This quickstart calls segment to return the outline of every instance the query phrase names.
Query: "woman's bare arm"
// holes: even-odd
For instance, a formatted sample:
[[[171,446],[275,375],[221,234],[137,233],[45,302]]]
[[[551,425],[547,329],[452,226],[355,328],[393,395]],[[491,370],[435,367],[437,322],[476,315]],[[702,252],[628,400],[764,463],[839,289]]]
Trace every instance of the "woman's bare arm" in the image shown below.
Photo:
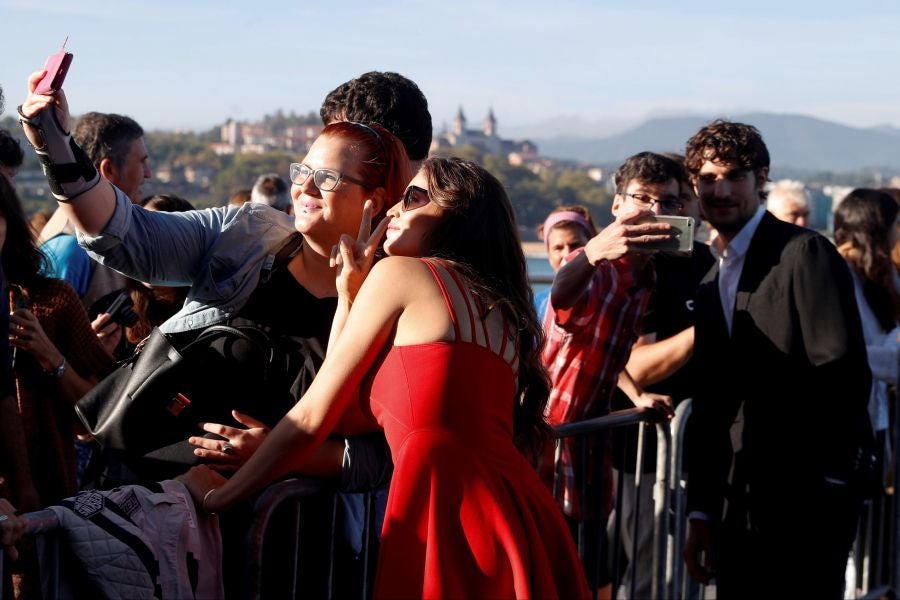
[[[422,275],[415,272],[426,268],[412,259],[388,259],[376,265],[362,287],[342,333],[333,346],[307,393],[275,427],[265,441],[242,468],[206,500],[205,508],[214,511],[227,507],[256,492],[277,478],[299,469],[332,430],[382,348],[390,340],[393,329],[404,310],[417,301]],[[212,486],[200,468],[198,473],[193,470],[182,479],[199,503]]]

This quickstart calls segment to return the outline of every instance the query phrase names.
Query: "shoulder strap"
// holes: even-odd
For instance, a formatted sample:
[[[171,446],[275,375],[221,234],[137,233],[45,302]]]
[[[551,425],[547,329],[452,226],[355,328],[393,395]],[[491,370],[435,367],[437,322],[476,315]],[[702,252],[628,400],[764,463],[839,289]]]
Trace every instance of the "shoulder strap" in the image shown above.
[[[455,284],[465,305],[469,320],[470,326],[470,341],[477,341],[476,328],[476,310],[472,310],[475,299],[471,297],[471,293],[467,286],[463,285],[458,273],[453,269],[447,269],[448,272]],[[477,311],[478,320],[482,322],[482,330],[486,342],[489,347],[488,336],[488,332],[482,319],[480,311]]]
[[[274,257],[270,264],[264,265],[263,269],[260,276],[260,283],[264,283],[268,282],[274,272],[282,268],[289,263],[292,258],[302,249],[303,237],[299,232],[295,232],[282,242],[281,246],[276,251]]]
[[[440,289],[446,303],[454,329],[454,335],[456,340],[460,339],[460,326],[454,308],[452,299],[448,290],[447,289],[443,280],[432,261],[428,259],[422,258],[422,262],[428,267]]]

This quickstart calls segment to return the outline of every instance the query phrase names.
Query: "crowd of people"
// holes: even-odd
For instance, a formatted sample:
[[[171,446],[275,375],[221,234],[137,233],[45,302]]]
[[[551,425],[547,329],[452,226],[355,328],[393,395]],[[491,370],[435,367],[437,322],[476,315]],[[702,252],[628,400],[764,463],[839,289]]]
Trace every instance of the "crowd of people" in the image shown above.
[[[240,534],[247,526],[246,503],[275,481],[298,474],[332,482],[350,516],[362,490],[377,497],[381,537],[374,597],[585,597],[609,594],[608,548],[603,542],[575,550],[581,536],[605,541],[613,510],[622,518],[628,574],[622,597],[651,597],[653,460],[636,473],[634,429],[554,443],[551,427],[635,406],[670,419],[678,402],[693,399],[687,462],[689,531],[683,555],[689,572],[700,583],[715,579],[721,598],[765,596],[774,584],[783,594],[839,598],[863,499],[887,481],[891,395],[898,378],[898,201],[884,190],[855,189],[835,209],[834,242],[807,228],[810,202],[801,185],[768,185],[771,159],[761,134],[751,125],[721,120],[707,124],[688,140],[683,155],[642,152],[626,159],[616,173],[611,225],[598,229],[587,206],[559,206],[539,228],[555,277],[548,292],[532,293],[513,205],[500,182],[479,165],[462,159],[427,157],[432,133],[427,101],[415,83],[396,73],[368,72],[333,89],[322,104],[323,131],[287,174],[265,173],[216,209],[194,210],[189,201],[166,193],[141,198],[140,187],[151,175],[141,126],[128,116],[90,112],[73,121],[64,91],[34,94],[43,72],[35,72],[18,113],[25,135],[40,160],[58,207],[38,232],[25,217],[13,181],[23,153],[7,132],[0,136],[1,305],[10,335],[0,343],[0,541],[13,561],[11,585],[17,598],[41,597],[35,549],[22,543],[23,511],[66,504],[85,489],[115,490],[99,504],[115,503],[127,486],[157,486],[138,462],[107,452],[78,421],[73,405],[156,330],[182,348],[212,325],[251,325],[278,339],[293,340],[315,367],[315,378],[301,384],[299,371],[276,383],[292,400],[273,423],[242,408],[229,423],[202,422],[187,440],[196,463],[165,485],[193,498],[189,511],[222,536],[222,564],[211,571],[217,596],[240,594]],[[675,233],[659,214],[704,221],[713,235],[679,254],[656,250]],[[614,504],[613,481],[641,492]]]

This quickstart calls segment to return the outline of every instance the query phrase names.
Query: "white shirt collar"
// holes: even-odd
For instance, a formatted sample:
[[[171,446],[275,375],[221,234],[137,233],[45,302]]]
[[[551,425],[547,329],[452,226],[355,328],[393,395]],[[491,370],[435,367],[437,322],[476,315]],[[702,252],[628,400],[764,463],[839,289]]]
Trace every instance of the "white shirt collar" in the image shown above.
[[[766,211],[765,207],[760,205],[753,216],[724,248],[720,246],[725,242],[721,235],[717,236],[710,248],[714,256],[718,259],[725,257],[731,259],[745,255],[749,248],[750,243]]]

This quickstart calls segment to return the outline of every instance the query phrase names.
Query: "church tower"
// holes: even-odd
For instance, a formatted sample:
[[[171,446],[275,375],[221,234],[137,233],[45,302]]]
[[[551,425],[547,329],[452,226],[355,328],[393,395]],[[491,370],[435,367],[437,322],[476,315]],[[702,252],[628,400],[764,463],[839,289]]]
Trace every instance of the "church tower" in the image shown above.
[[[493,111],[491,107],[484,121],[483,126],[483,133],[488,137],[497,137],[497,123]]]
[[[453,131],[456,136],[463,136],[466,130],[466,120],[465,116],[463,112],[462,106],[460,106],[456,117],[454,121]]]

